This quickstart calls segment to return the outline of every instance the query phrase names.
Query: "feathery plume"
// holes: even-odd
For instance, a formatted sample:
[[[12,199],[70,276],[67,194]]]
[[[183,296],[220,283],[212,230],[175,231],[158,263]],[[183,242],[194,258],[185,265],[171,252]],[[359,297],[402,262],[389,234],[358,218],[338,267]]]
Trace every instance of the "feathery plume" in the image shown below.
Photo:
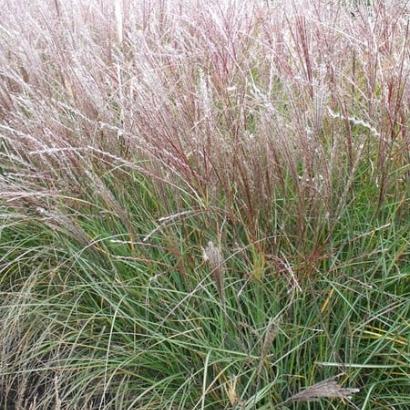
[[[322,398],[351,398],[351,395],[360,391],[360,389],[356,388],[343,388],[334,380],[339,376],[335,376],[315,384],[301,391],[290,397],[287,401],[305,401],[316,400]]]
[[[213,242],[209,241],[206,248],[203,249],[203,258],[205,262],[207,262],[212,271],[212,275],[214,280],[220,297],[223,304],[225,299],[224,294],[224,276],[225,272],[224,265],[224,260],[222,252],[220,247],[215,246]]]

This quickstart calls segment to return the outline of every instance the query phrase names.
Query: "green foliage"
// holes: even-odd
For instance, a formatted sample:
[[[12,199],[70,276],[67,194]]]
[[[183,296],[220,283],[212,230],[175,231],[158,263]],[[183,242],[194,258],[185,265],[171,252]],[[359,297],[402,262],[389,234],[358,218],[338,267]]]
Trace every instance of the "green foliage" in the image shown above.
[[[4,1],[0,10],[0,274],[0,410],[230,409],[235,410],[410,409],[410,256],[409,55],[408,2],[295,0],[291,2],[229,1],[184,2],[175,10],[172,2],[108,1]]]
[[[140,236],[131,240],[120,220],[91,211],[78,220],[78,224],[91,241],[86,249],[80,240],[66,232],[51,230],[41,221],[26,220],[2,229],[1,247],[3,280],[2,322],[8,326],[1,329],[3,357],[9,365],[2,367],[2,382],[13,386],[3,400],[13,401],[22,394],[27,403],[35,401],[42,408],[52,407],[58,399],[72,408],[94,407],[115,408],[307,408],[306,403],[292,404],[286,400],[302,388],[341,373],[343,384],[362,388],[352,400],[356,405],[371,408],[405,408],[408,402],[409,346],[408,332],[410,256],[408,220],[400,219],[397,203],[385,204],[380,216],[375,216],[375,205],[367,200],[372,188],[364,183],[355,189],[340,221],[323,247],[315,251],[296,247],[284,231],[276,235],[276,255],[268,253],[270,238],[260,238],[259,242],[249,242],[236,224],[225,223],[220,239],[225,261],[225,303],[221,302],[209,268],[202,258],[201,247],[215,238],[215,226],[222,226],[223,217],[212,211],[175,218],[144,242],[143,238],[155,227],[153,223],[163,206],[145,179],[138,178],[129,188],[132,195],[119,201],[132,215],[133,229]],[[308,408],[345,408],[349,403],[322,399]],[[56,394],[42,394],[50,383],[55,384]],[[273,329],[273,334],[266,347],[267,333]],[[196,205],[185,200],[188,208],[195,209]],[[20,392],[23,379],[27,390]],[[276,233],[276,226],[265,227]]]

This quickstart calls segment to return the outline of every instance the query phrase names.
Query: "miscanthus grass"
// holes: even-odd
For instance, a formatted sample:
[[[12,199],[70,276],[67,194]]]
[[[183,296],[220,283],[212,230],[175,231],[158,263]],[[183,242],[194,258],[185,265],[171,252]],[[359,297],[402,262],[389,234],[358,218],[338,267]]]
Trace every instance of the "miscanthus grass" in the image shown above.
[[[88,1],[2,0],[0,10],[0,409],[404,409],[410,408],[410,87],[409,4],[405,1],[206,1],[160,0]]]

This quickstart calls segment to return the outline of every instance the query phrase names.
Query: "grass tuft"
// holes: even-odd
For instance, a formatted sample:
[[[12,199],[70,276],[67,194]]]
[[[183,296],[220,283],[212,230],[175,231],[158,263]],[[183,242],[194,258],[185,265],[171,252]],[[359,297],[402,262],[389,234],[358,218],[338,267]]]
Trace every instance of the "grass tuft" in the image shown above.
[[[410,162],[409,5],[405,0],[325,2],[318,0],[273,1],[95,0],[80,1],[4,0],[0,9],[0,273],[0,405],[1,409],[200,409],[406,409],[410,407]]]

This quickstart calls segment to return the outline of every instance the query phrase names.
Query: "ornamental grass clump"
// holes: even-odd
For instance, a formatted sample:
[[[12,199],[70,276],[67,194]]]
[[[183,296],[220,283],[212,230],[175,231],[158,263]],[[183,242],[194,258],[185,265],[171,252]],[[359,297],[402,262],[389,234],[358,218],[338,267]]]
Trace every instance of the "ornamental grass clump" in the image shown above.
[[[407,1],[239,0],[69,0],[2,0],[0,10],[0,407],[6,409],[234,409],[306,408],[306,400],[315,399],[310,408],[408,408],[408,361],[410,189],[410,60],[409,5]]]

